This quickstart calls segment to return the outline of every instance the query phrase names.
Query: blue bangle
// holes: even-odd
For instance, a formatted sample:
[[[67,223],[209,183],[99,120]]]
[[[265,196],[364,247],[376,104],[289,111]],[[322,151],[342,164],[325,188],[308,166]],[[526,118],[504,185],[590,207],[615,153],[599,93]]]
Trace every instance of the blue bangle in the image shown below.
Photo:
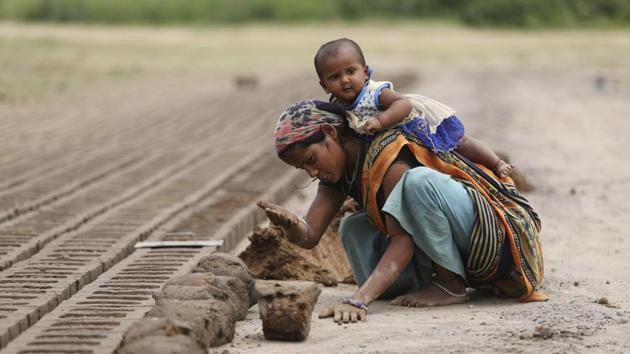
[[[352,299],[353,298],[349,297],[345,299],[344,298],[343,304],[348,304],[360,309],[366,310],[367,312],[368,308],[368,307],[364,302]]]

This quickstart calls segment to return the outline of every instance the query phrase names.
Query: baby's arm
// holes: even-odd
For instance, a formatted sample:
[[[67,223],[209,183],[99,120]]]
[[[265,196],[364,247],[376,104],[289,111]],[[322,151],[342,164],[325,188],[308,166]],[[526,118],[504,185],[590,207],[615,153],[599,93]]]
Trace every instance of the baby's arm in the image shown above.
[[[390,89],[386,88],[380,92],[380,100],[383,111],[375,118],[373,118],[366,122],[365,129],[366,133],[374,133],[381,130],[388,129],[403,121],[403,119],[409,115],[412,109],[412,106],[410,101],[400,94]]]
[[[467,135],[464,135],[461,140],[459,145],[456,150],[463,155],[474,162],[482,164],[493,171],[498,177],[508,177],[513,167],[513,166],[502,160],[498,156],[495,152],[482,142]]]

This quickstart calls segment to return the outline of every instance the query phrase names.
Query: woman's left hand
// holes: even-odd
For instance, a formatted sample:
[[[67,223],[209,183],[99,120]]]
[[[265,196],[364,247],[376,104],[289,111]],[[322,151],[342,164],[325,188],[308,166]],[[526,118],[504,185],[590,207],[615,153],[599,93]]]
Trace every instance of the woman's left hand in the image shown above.
[[[366,320],[367,316],[367,310],[359,308],[349,304],[340,304],[331,306],[319,313],[319,318],[324,318],[333,317],[334,323],[354,323],[358,321]]]

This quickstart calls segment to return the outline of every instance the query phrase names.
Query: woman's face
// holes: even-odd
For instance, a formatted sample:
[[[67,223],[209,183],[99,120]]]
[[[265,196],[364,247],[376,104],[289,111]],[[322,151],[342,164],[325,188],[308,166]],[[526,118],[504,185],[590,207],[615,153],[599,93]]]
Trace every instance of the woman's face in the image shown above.
[[[341,179],[345,170],[346,159],[346,155],[340,143],[335,129],[331,126],[323,125],[322,130],[325,135],[324,140],[305,147],[295,146],[285,153],[283,157],[283,161],[297,168],[303,169],[312,177],[328,183],[336,183]]]

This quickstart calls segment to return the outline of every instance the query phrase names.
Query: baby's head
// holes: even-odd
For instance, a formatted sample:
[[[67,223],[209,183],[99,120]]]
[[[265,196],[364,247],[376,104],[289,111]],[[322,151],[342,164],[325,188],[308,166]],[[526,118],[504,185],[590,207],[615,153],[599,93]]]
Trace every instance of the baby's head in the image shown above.
[[[369,77],[369,69],[367,65],[361,49],[357,43],[347,38],[342,38],[323,44],[317,52],[314,59],[315,68],[317,72],[322,88],[329,94],[345,103],[352,103],[359,94]]]

